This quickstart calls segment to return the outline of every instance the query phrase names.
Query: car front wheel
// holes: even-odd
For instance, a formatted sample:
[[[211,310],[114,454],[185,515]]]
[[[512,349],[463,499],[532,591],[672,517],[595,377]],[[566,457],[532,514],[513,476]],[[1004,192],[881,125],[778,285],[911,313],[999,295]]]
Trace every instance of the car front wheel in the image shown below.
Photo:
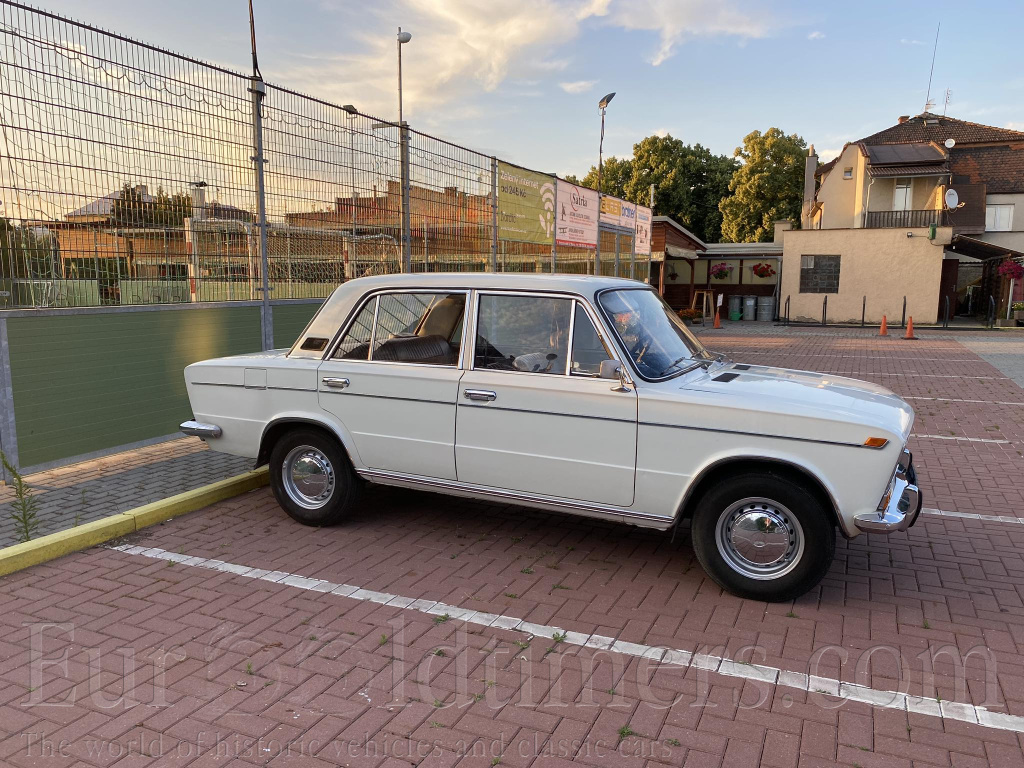
[[[334,437],[315,429],[296,429],[284,435],[273,447],[269,462],[271,485],[276,499],[289,516],[301,523],[313,526],[326,526],[336,524],[351,510],[362,488],[363,482],[355,473],[344,450]]]
[[[816,586],[824,576],[833,560],[835,548],[835,529],[829,512],[812,492],[787,477],[770,473],[748,473],[733,477],[713,488],[699,501],[693,515],[691,533],[696,556],[708,574],[723,588],[742,597],[770,601],[793,600]]]

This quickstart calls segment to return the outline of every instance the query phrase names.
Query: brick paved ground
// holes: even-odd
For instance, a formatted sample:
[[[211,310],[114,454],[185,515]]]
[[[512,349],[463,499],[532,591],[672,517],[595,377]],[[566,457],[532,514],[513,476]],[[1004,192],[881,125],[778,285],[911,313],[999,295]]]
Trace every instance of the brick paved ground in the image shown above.
[[[35,489],[38,500],[39,536],[120,512],[244,472],[252,468],[252,461],[209,451],[201,439],[188,437],[27,476],[26,482]],[[13,491],[10,486],[0,487],[0,548],[18,542],[15,523],[10,517]]]
[[[15,766],[411,766],[563,766],[572,761],[593,766],[1023,766],[1022,733],[830,696],[685,667],[655,668],[632,656],[431,616],[421,611],[315,591],[315,582],[270,583],[240,575],[98,548],[0,579],[0,764]],[[265,488],[146,531],[134,544],[418,598],[637,643],[750,659],[774,667],[924,696],[954,713],[957,702],[1024,716],[1024,524],[927,515],[908,533],[839,543],[836,562],[820,588],[791,604],[766,604],[725,595],[699,569],[684,531],[677,538],[606,523],[378,487],[344,526],[316,531],[290,522]],[[906,342],[861,334],[747,333],[732,328],[706,340],[737,359],[860,376],[911,397],[919,415],[911,445],[929,506],[962,513],[1021,514],[1024,406],[1024,391],[1003,371],[951,336]],[[33,643],[49,664],[33,677]],[[952,657],[976,650],[959,669]]]

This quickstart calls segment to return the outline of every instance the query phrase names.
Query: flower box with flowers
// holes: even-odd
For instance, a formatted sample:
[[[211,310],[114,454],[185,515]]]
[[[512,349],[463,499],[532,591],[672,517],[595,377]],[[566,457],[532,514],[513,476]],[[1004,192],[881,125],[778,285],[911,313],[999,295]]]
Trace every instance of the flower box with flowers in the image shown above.
[[[1007,257],[999,266],[997,270],[999,276],[1007,279],[1020,280],[1024,277],[1024,267],[1018,262]]]
[[[753,265],[752,270],[754,275],[760,278],[768,278],[776,275],[776,270],[770,263],[760,263]]]
[[[723,280],[728,278],[732,274],[734,267],[724,262],[710,266],[709,271],[712,278],[719,280]]]

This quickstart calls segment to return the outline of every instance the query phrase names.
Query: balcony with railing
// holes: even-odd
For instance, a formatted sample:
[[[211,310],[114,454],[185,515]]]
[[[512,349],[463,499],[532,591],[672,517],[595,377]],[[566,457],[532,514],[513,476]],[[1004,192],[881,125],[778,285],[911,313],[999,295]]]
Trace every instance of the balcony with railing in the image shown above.
[[[941,226],[943,222],[943,210],[926,209],[920,210],[868,211],[865,226],[869,228],[913,228],[928,227],[932,225]]]

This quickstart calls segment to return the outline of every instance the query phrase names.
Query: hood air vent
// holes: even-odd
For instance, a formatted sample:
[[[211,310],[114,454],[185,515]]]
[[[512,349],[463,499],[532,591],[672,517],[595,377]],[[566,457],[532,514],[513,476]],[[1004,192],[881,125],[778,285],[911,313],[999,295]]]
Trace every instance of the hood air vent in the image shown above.
[[[739,376],[739,374],[730,372],[721,374],[713,379],[713,381],[718,382],[727,382],[731,381]]]

